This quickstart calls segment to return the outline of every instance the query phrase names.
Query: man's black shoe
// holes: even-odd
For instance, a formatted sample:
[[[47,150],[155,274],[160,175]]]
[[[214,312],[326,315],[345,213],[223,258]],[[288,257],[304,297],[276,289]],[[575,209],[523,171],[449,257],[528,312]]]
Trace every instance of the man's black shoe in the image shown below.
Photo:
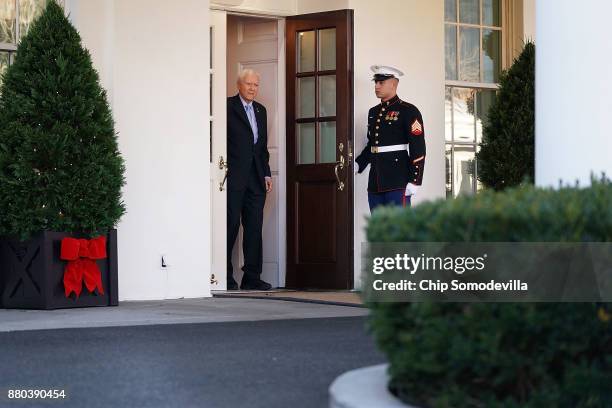
[[[272,287],[270,284],[260,279],[252,280],[247,280],[243,279],[241,283],[240,288],[242,290],[255,290],[266,291],[271,289]]]
[[[227,290],[238,290],[238,285],[236,281],[232,278],[228,278],[227,283]]]

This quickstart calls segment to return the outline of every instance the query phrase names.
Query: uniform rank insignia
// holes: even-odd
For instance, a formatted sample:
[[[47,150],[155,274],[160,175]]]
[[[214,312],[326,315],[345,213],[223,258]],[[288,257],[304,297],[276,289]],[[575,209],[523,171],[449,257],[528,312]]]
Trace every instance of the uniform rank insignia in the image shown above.
[[[411,126],[411,130],[412,134],[416,136],[420,136],[422,133],[422,126],[418,119],[415,119]]]

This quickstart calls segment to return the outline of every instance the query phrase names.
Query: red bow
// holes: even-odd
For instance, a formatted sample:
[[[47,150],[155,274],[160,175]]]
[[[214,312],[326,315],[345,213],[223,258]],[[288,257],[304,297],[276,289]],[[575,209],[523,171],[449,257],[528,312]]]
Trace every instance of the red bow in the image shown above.
[[[68,237],[61,240],[61,252],[60,259],[69,261],[65,268],[63,280],[65,291],[65,296],[68,297],[74,291],[77,297],[81,294],[83,279],[87,288],[91,293],[96,287],[99,293],[103,295],[104,293],[101,276],[96,260],[106,258],[106,236],[101,236],[90,240],[84,239],[77,239]]]

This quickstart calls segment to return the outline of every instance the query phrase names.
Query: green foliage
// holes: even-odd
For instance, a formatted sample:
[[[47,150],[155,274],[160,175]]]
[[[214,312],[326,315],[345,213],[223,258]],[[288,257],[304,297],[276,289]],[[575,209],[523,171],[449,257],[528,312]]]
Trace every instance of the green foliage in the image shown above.
[[[455,199],[423,203],[407,212],[397,208],[382,208],[373,215],[368,225],[368,240],[372,242],[560,242],[612,242],[612,187],[609,179],[600,181],[594,180],[590,188],[562,187],[556,190],[521,186],[500,193],[490,190],[485,190],[475,196],[461,196]]]
[[[15,62],[6,70],[0,96],[0,172],[0,234],[20,236],[23,240],[39,230],[51,230],[94,234],[106,231],[116,224],[125,211],[121,198],[121,188],[124,183],[124,165],[118,149],[111,111],[88,52],[82,47],[80,36],[65,16],[63,11],[54,1],[50,1],[42,15],[35,21],[19,45]]]
[[[391,389],[407,403],[427,407],[612,407],[612,304],[586,303],[370,303],[371,312],[370,325],[378,344],[390,361]],[[524,186],[500,192],[485,191],[476,196],[426,203],[408,211],[397,208],[383,208],[375,212],[368,226],[367,234],[369,242],[509,242],[612,242],[612,182],[593,180],[590,188],[565,187],[555,190]]]
[[[478,178],[485,186],[498,190],[518,185],[524,181],[533,182],[534,178],[535,122],[535,45],[529,41],[520,55],[509,70],[501,75],[499,91],[484,123],[483,132],[483,140],[477,155],[478,171]]]

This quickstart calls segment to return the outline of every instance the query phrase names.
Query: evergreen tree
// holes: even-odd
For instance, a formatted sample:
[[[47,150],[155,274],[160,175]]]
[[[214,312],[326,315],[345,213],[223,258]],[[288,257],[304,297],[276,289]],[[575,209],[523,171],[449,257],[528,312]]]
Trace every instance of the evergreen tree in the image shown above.
[[[49,1],[45,10],[30,28],[19,44],[15,61],[6,71],[0,94],[0,212],[0,235],[16,235],[24,239],[41,230],[69,232],[83,232],[90,235],[102,233],[115,226],[125,210],[121,197],[121,189],[124,183],[124,164],[118,149],[111,111],[88,52],[82,47],[80,36],[55,1]]]
[[[528,42],[519,56],[508,71],[503,73],[500,79],[500,87],[495,101],[490,109],[483,128],[483,138],[480,151],[477,155],[478,179],[487,187],[499,190],[518,185],[524,181],[533,182],[534,178],[535,90],[535,47],[532,42]]]

